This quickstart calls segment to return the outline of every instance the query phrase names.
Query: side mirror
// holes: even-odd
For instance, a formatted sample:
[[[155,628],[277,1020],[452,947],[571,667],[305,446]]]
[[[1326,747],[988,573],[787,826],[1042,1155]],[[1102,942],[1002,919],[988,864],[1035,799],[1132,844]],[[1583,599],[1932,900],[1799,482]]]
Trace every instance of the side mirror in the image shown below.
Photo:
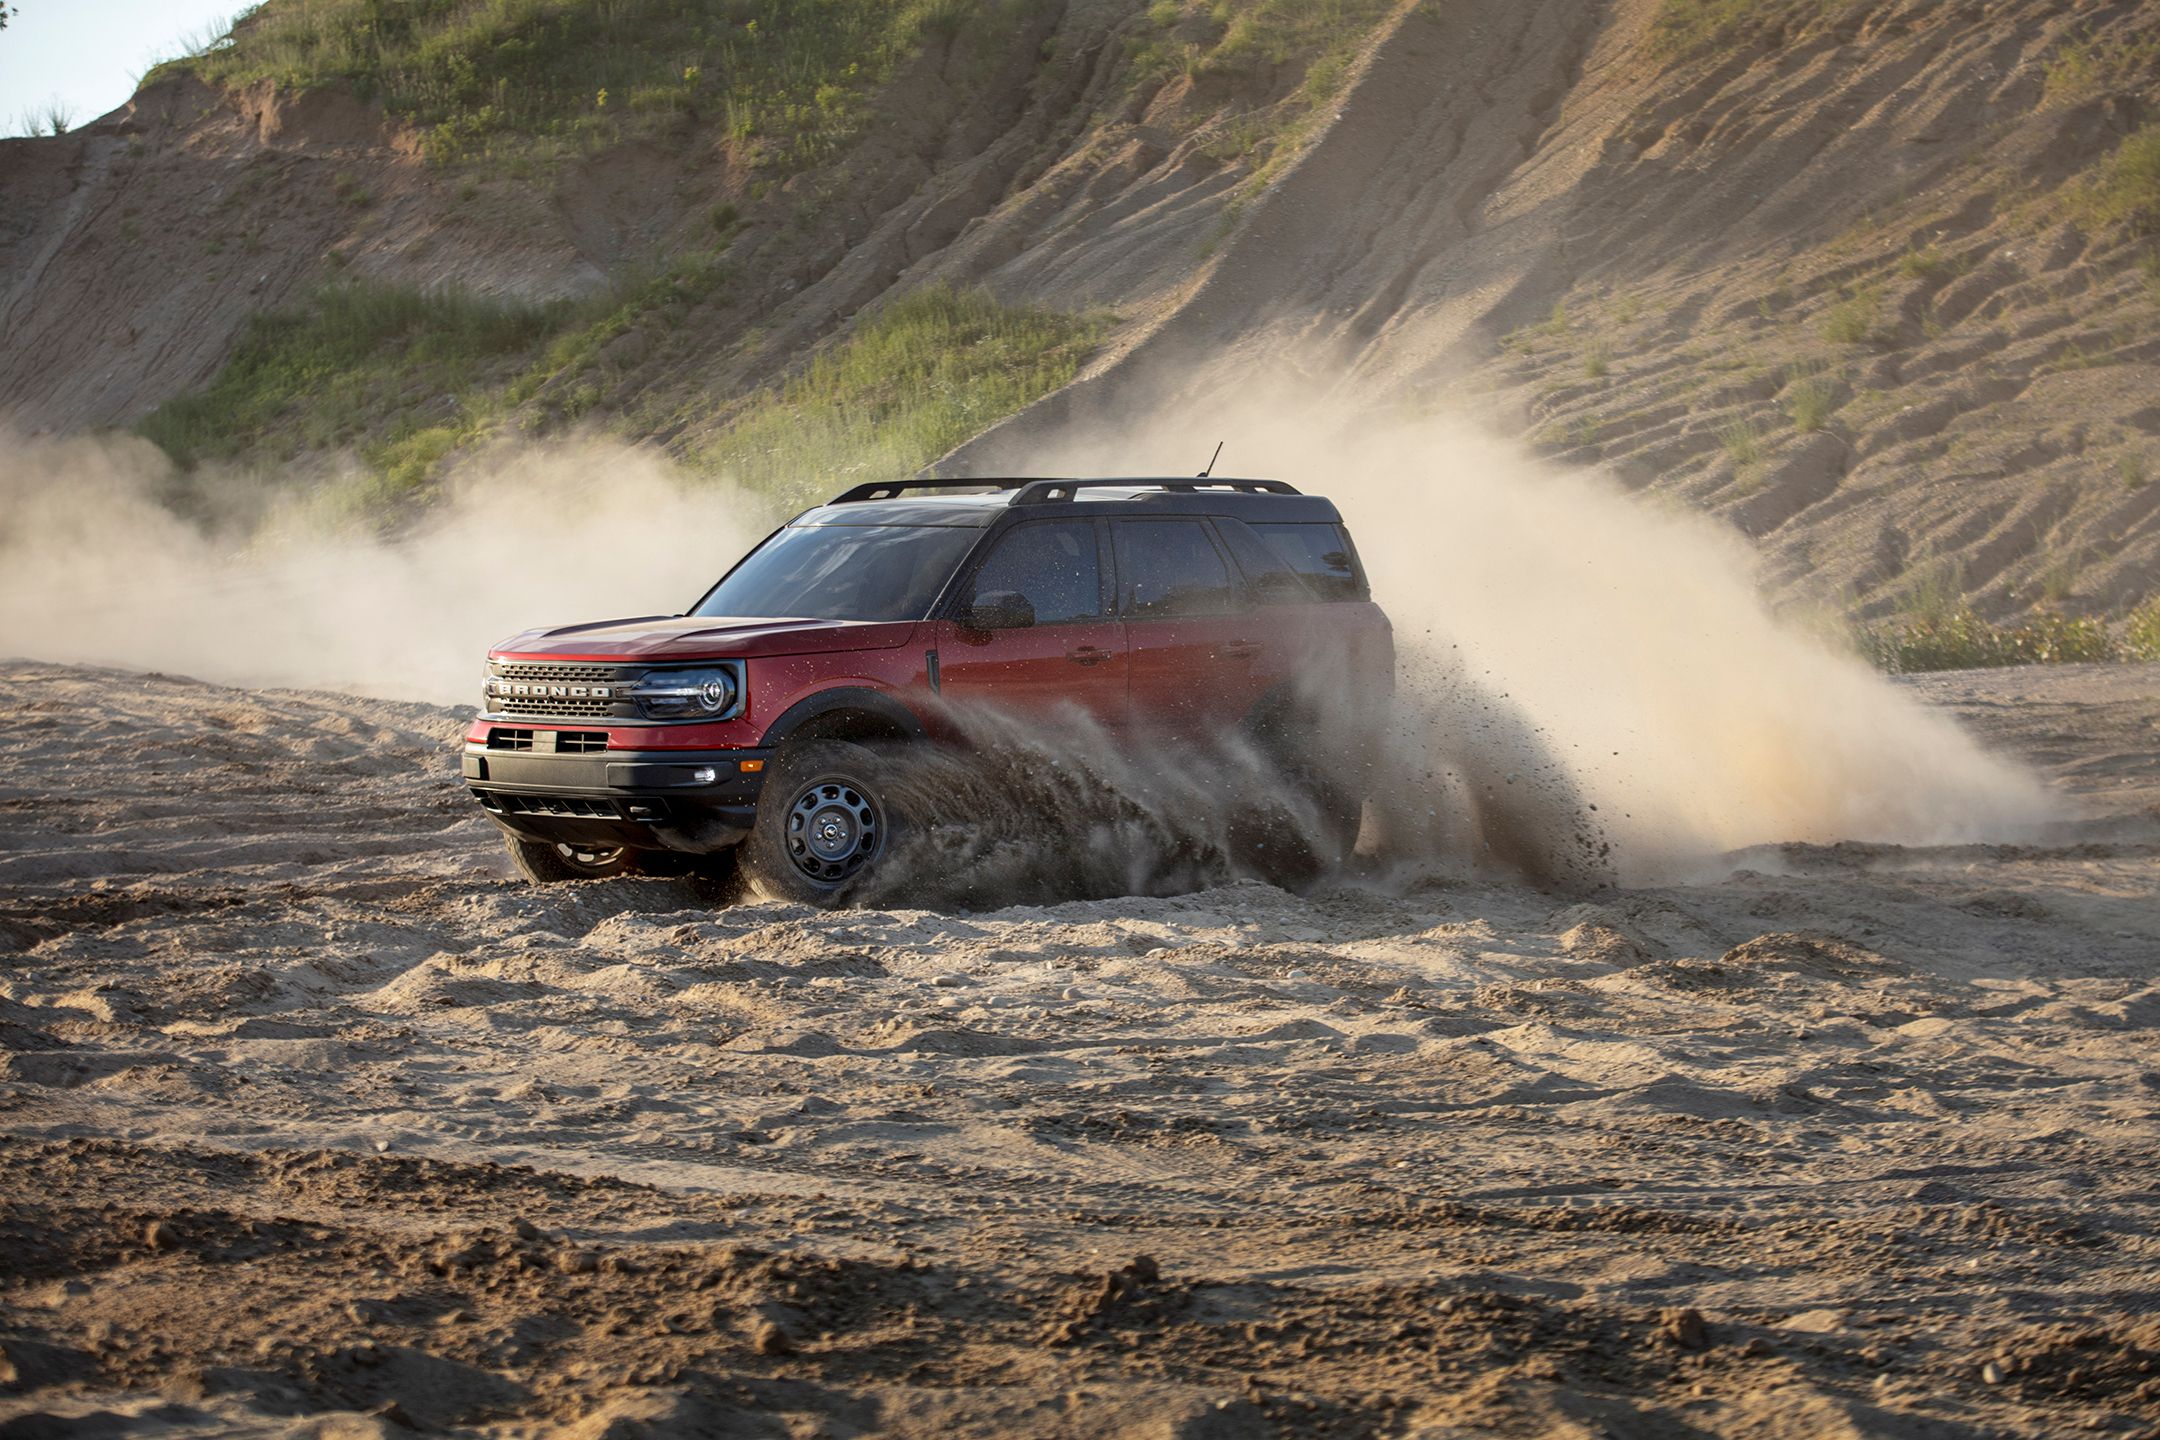
[[[977,594],[967,614],[966,621],[971,628],[987,631],[1028,628],[1036,623],[1034,608],[1026,596],[1016,591],[997,591]]]

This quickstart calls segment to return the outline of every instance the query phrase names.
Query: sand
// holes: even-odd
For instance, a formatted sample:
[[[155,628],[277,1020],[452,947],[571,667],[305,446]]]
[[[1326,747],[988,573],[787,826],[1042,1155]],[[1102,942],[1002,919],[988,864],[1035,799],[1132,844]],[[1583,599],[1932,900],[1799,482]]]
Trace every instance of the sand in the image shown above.
[[[2077,799],[2082,817],[2022,847],[1778,846],[1738,853],[1700,882],[1575,900],[1489,882],[1290,893],[1247,882],[1185,896],[960,913],[709,906],[676,881],[518,884],[449,763],[459,712],[326,694],[228,689],[170,677],[8,662],[0,673],[0,1436],[90,1433],[920,1435],[2028,1435],[2160,1433],[2160,1057],[2160,666],[2024,670],[1908,682]]]

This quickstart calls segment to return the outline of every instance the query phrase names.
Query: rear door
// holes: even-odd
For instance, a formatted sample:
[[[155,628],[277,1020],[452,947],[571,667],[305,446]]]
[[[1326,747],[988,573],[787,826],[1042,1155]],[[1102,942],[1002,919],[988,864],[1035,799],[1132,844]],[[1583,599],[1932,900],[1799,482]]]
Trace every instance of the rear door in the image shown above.
[[[1041,716],[1069,703],[1098,723],[1117,729],[1126,723],[1128,672],[1124,628],[1111,609],[1105,534],[1100,523],[1087,517],[1023,522],[1000,534],[972,575],[962,582],[951,617],[938,622],[939,692],[954,701],[987,703],[1015,713]],[[1002,592],[1017,593],[1031,605],[1035,623],[1021,628],[983,630],[966,622],[977,598]]]
[[[1132,725],[1190,739],[1210,735],[1237,726],[1268,686],[1261,636],[1229,558],[1203,517],[1180,517],[1118,519],[1112,522],[1117,566],[1119,615],[1127,622]]]

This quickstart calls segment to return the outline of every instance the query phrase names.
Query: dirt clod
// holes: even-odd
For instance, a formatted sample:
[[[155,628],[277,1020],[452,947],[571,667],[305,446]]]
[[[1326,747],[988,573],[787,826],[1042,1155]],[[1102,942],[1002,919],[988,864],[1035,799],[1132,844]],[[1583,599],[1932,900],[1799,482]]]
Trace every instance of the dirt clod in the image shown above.
[[[1701,1350],[1709,1344],[1708,1328],[1699,1310],[1690,1307],[1669,1309],[1662,1312],[1659,1325],[1659,1334],[1674,1345],[1687,1350]]]

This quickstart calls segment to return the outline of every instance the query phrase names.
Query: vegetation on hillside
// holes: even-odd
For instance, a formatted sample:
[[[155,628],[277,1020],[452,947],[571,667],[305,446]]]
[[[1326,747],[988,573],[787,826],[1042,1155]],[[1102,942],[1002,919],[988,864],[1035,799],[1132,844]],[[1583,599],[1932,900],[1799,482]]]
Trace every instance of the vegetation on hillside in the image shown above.
[[[310,453],[349,452],[361,462],[362,475],[331,498],[337,505],[387,518],[397,502],[425,489],[445,460],[516,415],[541,428],[584,421],[609,399],[597,359],[614,338],[660,314],[678,314],[727,282],[727,269],[713,257],[693,257],[583,305],[535,305],[347,280],[324,288],[302,306],[257,317],[233,358],[208,386],[160,406],[137,429],[186,467],[212,460],[271,465]],[[789,504],[805,503],[846,482],[912,473],[968,437],[1070,380],[1109,327],[1109,317],[1007,306],[979,293],[930,286],[888,304],[791,381],[753,395],[688,458],[701,469],[728,474]]]
[[[1895,674],[2036,664],[2160,659],[2160,602],[2153,602],[2131,616],[2122,636],[2113,635],[2103,620],[2042,610],[2020,625],[1998,626],[1961,606],[1939,615],[1916,615],[1899,622],[1866,630],[1860,635],[1863,652],[1877,667]]]
[[[1721,52],[1737,45],[1785,39],[1863,4],[1868,0],[1662,0],[1651,26],[1651,47],[1663,58],[1674,61],[1692,59]]]
[[[430,157],[442,162],[504,151],[588,149],[687,120],[719,122],[737,142],[759,146],[759,160],[784,170],[826,159],[860,131],[868,115],[868,96],[903,57],[928,41],[948,41],[966,28],[1009,23],[1028,0],[267,0],[236,22],[230,36],[164,68],[186,68],[212,83],[237,87],[265,80],[290,88],[341,80],[422,129]]]
[[[2152,122],[2131,134],[2079,185],[2074,199],[2081,219],[2095,226],[2121,226],[2140,235],[2160,234],[2160,122]]]
[[[1220,79],[1244,90],[1260,102],[1222,122],[1206,139],[1218,159],[1251,160],[1255,165],[1254,184],[1263,184],[1293,152],[1313,116],[1341,90],[1357,52],[1397,7],[1396,0],[1156,0],[1127,44],[1131,79],[1136,85],[1182,78],[1198,86]],[[1287,94],[1264,100],[1280,71],[1294,76]]]
[[[324,288],[301,307],[256,316],[233,356],[208,386],[160,405],[137,428],[184,466],[245,457],[277,461],[304,453],[354,447],[371,467],[408,487],[425,473],[413,457],[430,453],[437,459],[475,424],[476,394],[501,379],[570,316],[565,305],[531,306],[467,295],[343,281]]]
[[[817,358],[797,378],[755,396],[696,457],[699,463],[791,503],[805,503],[862,480],[912,473],[990,425],[1070,381],[1107,332],[1111,318],[1003,305],[982,294],[931,286],[902,297],[863,321],[848,340]]]

